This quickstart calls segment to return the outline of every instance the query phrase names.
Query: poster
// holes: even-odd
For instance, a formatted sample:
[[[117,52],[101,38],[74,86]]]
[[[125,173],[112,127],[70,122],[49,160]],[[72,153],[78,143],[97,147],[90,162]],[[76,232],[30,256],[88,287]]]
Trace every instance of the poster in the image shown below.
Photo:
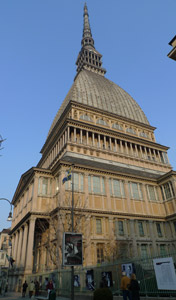
[[[74,287],[80,287],[80,276],[78,275],[74,275]]]
[[[63,265],[68,266],[73,266],[82,265],[83,256],[82,255],[82,234],[76,233],[64,233],[63,236]]]
[[[91,270],[87,270],[86,273],[86,286],[88,290],[94,290],[95,289],[94,286],[94,274],[93,269],[89,269]]]
[[[133,264],[131,263],[127,263],[129,264],[123,264],[121,265],[122,269],[122,272],[125,272],[128,277],[130,278],[132,273],[134,272],[133,269]]]
[[[172,257],[164,257],[166,258],[161,258],[153,259],[154,268],[155,272],[158,289],[163,290],[176,290],[176,275],[174,267],[174,265]]]
[[[102,272],[102,280],[103,278],[106,282],[106,285],[108,288],[113,286],[112,276],[112,272]]]

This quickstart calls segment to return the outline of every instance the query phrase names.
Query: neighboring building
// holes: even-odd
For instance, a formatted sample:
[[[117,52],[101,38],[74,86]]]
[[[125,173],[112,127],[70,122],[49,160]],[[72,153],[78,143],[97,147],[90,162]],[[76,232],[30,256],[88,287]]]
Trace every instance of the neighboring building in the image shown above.
[[[173,48],[169,53],[167,56],[172,59],[175,60],[176,60],[176,34],[173,39],[169,42],[169,46],[170,44]]]
[[[10,228],[8,229],[3,229],[0,233],[0,282],[1,292],[3,293],[6,287],[8,279],[9,261],[9,260],[11,253],[11,243],[9,234],[10,232]]]
[[[151,126],[144,113],[137,103],[127,92],[111,81],[104,77],[106,71],[102,66],[101,55],[95,48],[90,28],[86,4],[84,10],[84,25],[81,50],[76,61],[77,71],[73,84],[55,117],[41,152],[42,156],[37,166],[30,169],[22,175],[12,201],[14,207],[11,231],[12,245],[12,255],[15,260],[14,269],[11,273],[11,285],[15,287],[19,279],[21,283],[24,275],[58,268],[62,263],[62,255],[61,251],[63,231],[70,231],[71,217],[70,218],[72,196],[71,181],[62,183],[66,171],[74,163],[74,181],[75,231],[83,233],[84,266],[94,265],[121,257],[145,257],[149,255],[170,253],[176,250],[176,172],[173,171],[168,159],[167,153],[168,147],[156,143],[154,133],[155,127]]]
[[[8,268],[9,266],[9,262],[7,258],[9,256],[10,258],[11,243],[9,234],[10,232],[10,228],[8,229],[3,229],[0,233],[0,264],[1,268]]]

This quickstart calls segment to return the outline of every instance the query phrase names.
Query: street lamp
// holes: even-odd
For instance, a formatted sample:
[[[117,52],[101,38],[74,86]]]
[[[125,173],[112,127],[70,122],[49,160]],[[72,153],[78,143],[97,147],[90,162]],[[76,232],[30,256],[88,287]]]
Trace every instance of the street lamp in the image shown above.
[[[8,218],[7,217],[7,221],[12,221],[12,204],[8,199],[4,198],[0,198],[0,200],[3,200],[9,202],[9,203],[11,207]]]

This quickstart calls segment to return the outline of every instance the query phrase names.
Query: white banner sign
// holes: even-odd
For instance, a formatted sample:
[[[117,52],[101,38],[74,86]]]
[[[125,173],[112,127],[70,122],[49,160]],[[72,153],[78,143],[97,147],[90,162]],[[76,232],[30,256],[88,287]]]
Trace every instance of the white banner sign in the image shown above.
[[[157,283],[158,289],[163,290],[176,290],[176,275],[175,271],[172,257],[161,258],[153,259],[154,267]]]

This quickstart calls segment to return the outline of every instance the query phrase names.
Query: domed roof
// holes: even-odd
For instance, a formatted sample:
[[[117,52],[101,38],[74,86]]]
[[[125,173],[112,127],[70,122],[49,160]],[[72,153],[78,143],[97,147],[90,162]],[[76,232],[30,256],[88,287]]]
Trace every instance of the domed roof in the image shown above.
[[[94,72],[82,69],[78,74],[73,84],[61,106],[53,122],[49,131],[49,135],[57,122],[60,118],[62,114],[68,103],[72,100],[77,102],[83,104],[87,105],[91,107],[98,108],[106,112],[112,113],[141,123],[149,125],[149,123],[144,113],[140,107],[134,99],[125,91],[120,87],[114,83],[103,76]]]

